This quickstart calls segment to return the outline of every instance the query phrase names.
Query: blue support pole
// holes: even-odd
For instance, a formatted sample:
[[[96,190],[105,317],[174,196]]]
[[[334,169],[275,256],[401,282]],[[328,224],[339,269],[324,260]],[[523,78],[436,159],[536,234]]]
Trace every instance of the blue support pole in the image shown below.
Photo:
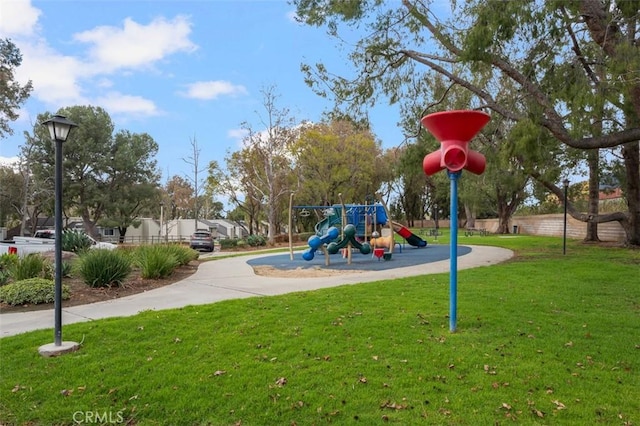
[[[457,284],[458,230],[457,214],[458,210],[458,192],[457,183],[461,172],[453,172],[447,171],[450,181],[450,255],[450,332],[455,332],[457,325]]]

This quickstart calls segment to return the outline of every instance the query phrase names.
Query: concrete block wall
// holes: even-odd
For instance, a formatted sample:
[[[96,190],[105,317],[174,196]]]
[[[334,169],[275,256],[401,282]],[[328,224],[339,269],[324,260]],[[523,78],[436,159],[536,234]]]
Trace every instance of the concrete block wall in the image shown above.
[[[554,236],[563,237],[564,221],[564,214],[546,214],[548,215],[524,216],[513,216],[510,226],[510,232],[513,232],[514,226],[518,226],[518,233],[532,235]],[[598,236],[602,241],[623,242],[625,238],[625,234],[621,225],[617,222],[610,222],[598,224]],[[567,238],[576,239],[584,239],[586,235],[586,230],[587,224],[576,220],[567,215]],[[497,219],[480,219],[476,221],[476,228],[485,228],[490,232],[496,232],[498,224]]]

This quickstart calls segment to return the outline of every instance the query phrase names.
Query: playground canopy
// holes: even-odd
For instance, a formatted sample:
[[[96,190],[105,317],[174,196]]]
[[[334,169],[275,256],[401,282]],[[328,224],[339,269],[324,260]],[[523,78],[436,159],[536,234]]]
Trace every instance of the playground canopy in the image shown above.
[[[315,225],[315,233],[319,236],[325,235],[328,229],[333,226],[341,227],[350,224],[355,226],[356,230],[356,236],[361,237],[371,232],[366,232],[367,226],[376,225],[386,225],[388,221],[386,212],[382,204],[361,205],[357,204],[345,204],[344,209],[346,223],[342,223],[343,205],[323,206],[294,206],[293,209],[304,210],[323,210],[324,219],[319,222]]]

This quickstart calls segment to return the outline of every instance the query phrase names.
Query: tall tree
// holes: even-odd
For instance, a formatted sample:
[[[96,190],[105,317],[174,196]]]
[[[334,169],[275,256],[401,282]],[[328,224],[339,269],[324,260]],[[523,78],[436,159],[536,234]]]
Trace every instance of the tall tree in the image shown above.
[[[19,50],[10,39],[0,39],[0,139],[14,133],[8,123],[17,119],[20,105],[24,103],[29,96],[32,90],[32,84],[29,80],[24,86],[15,80],[15,69],[21,65],[22,61],[22,56]]]
[[[198,144],[195,134],[194,137],[190,139],[191,152],[188,157],[182,159],[183,161],[190,166],[191,170],[190,169],[191,174],[185,176],[191,183],[194,189],[194,198],[193,202],[194,208],[193,216],[195,223],[195,227],[197,229],[200,210],[200,199],[203,188],[204,179],[201,175],[205,172],[205,168],[201,164],[201,149]]]
[[[372,196],[378,192],[383,181],[389,177],[391,166],[383,161],[381,145],[369,129],[349,120],[334,120],[313,125],[308,125],[303,128],[298,139],[292,147],[296,168],[296,174],[300,179],[300,185],[295,199],[305,204],[330,205],[338,202],[338,194],[342,193],[343,201],[359,203],[364,202],[367,196]]]
[[[192,214],[194,211],[194,196],[193,189],[189,182],[184,178],[180,176],[175,175],[169,179],[165,185],[165,194],[166,199],[163,200],[165,207],[166,220],[193,218]]]
[[[26,227],[29,222],[30,226],[29,232],[32,236],[37,229],[38,223],[38,219],[43,213],[52,218],[54,213],[53,192],[52,186],[39,184],[34,178],[32,168],[35,163],[33,156],[35,149],[35,140],[26,131],[24,135],[26,142],[21,146],[18,164],[18,170],[22,179],[21,194],[22,200],[19,208],[17,208],[21,215],[21,235],[26,235]]]
[[[139,193],[131,188],[142,185],[157,185],[158,174],[154,157],[158,148],[156,142],[147,134],[132,134],[126,131],[113,135],[114,126],[108,113],[99,107],[85,106],[75,106],[62,109],[57,113],[65,116],[78,125],[63,145],[63,195],[65,211],[82,216],[85,231],[96,238],[96,226],[100,220],[106,219],[116,203],[135,205]],[[34,147],[32,169],[35,178],[39,185],[53,187],[54,148],[47,131],[41,125],[36,125],[33,131]],[[47,113],[38,115],[38,123],[46,120],[51,115]],[[135,209],[128,213],[135,214]]]
[[[109,189],[107,197],[109,201],[105,206],[105,218],[99,222],[101,226],[118,227],[121,242],[123,242],[129,226],[137,226],[140,213],[144,211],[153,211],[155,206],[159,204],[159,191],[158,184],[160,176],[156,164],[155,156],[158,149],[157,143],[147,134],[134,134],[125,130],[116,133],[111,147],[110,158],[106,165],[105,175],[109,177],[105,182]]]
[[[278,98],[274,86],[262,89],[264,113],[256,112],[259,120],[259,130],[246,121],[240,126],[248,133],[243,142],[243,148],[240,154],[244,159],[250,159],[245,170],[244,183],[257,200],[258,196],[262,204],[266,205],[268,228],[268,242],[273,245],[279,222],[278,217],[284,201],[290,193],[291,189],[289,181],[293,175],[291,166],[290,147],[297,134],[295,120],[286,108],[279,109],[276,102]]]
[[[5,226],[10,227],[21,221],[23,216],[22,211],[24,181],[22,175],[13,168],[8,166],[0,165],[0,226]]]
[[[338,36],[342,23],[369,26],[368,36],[357,43],[350,56],[357,69],[355,80],[335,76],[322,64],[315,68],[303,64],[308,80],[324,96],[328,86],[339,99],[360,110],[375,102],[380,94],[386,94],[392,102],[403,99],[403,92],[421,68],[435,71],[475,94],[483,102],[482,107],[513,121],[530,120],[563,144],[579,149],[620,148],[625,167],[624,190],[628,205],[628,211],[590,217],[595,222],[618,220],[625,230],[628,244],[640,245],[640,81],[634,77],[640,67],[638,39],[638,4],[634,1],[617,2],[596,0],[529,2],[511,2],[476,0],[459,2],[449,18],[439,19],[428,1],[404,0],[400,3],[387,3],[371,0],[356,0],[349,2],[320,2],[316,0],[295,0],[298,16],[310,25],[327,25],[331,33]],[[491,86],[475,84],[468,76],[478,71],[496,73],[512,81],[519,91],[524,109],[514,109],[499,103]],[[594,123],[594,111],[597,107],[597,96],[604,99],[602,132],[581,126],[576,127],[576,123]],[[551,192],[562,195],[562,189],[548,180]],[[575,217],[587,221],[590,215],[572,211]],[[601,64],[602,68],[595,73],[593,64]]]
[[[220,193],[226,196],[231,204],[236,207],[233,210],[233,220],[238,220],[241,216],[248,224],[250,236],[259,231],[259,221],[263,219],[263,195],[255,189],[251,182],[255,171],[254,166],[254,158],[250,152],[242,150],[230,153],[225,157],[226,171],[215,161],[210,161],[206,187],[211,188],[211,193]]]

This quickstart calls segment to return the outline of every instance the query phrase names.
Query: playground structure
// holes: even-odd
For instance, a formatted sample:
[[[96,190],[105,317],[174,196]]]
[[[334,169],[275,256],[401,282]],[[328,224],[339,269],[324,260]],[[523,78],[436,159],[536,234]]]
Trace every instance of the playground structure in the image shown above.
[[[296,206],[291,208],[308,212],[310,210],[322,210],[325,217],[314,226],[315,234],[308,239],[309,248],[303,252],[302,258],[309,261],[314,258],[317,251],[322,251],[325,256],[325,265],[329,265],[329,255],[338,253],[341,249],[350,265],[352,249],[359,250],[361,254],[368,254],[373,253],[374,257],[390,260],[395,246],[399,245],[402,252],[402,244],[395,242],[394,231],[404,238],[411,245],[418,247],[424,247],[428,244],[401,224],[389,220],[388,210],[383,202],[366,205],[350,204],[346,205],[342,203],[334,206]],[[388,235],[379,236],[382,230],[388,231]]]

